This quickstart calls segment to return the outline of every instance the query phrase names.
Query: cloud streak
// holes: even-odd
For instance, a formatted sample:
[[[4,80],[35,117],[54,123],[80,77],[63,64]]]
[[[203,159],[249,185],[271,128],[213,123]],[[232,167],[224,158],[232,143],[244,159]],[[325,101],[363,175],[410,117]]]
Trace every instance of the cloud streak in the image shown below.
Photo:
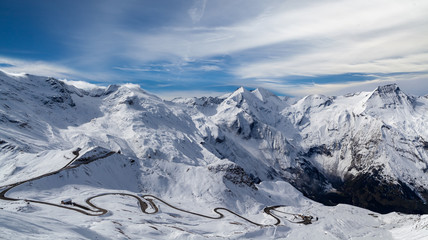
[[[85,4],[86,14],[79,12],[75,22],[71,13],[60,21],[67,24],[75,23],[69,32],[62,33],[61,43],[69,47],[60,63],[52,64],[48,61],[21,61],[16,58],[0,59],[1,63],[14,65],[2,68],[39,74],[99,80],[107,82],[116,81],[141,81],[143,86],[149,86],[149,82],[155,82],[157,86],[181,87],[240,85],[255,87],[260,86],[290,94],[287,89],[293,89],[296,95],[315,92],[315,89],[336,89],[339,93],[343,88],[358,89],[362,86],[371,87],[364,76],[359,83],[341,81],[336,78],[327,83],[319,81],[319,77],[356,73],[366,76],[374,74],[383,82],[385,74],[389,74],[389,81],[401,81],[406,72],[409,77],[425,77],[428,67],[428,2],[423,0],[367,0],[355,1],[347,0],[309,1],[257,0],[199,0],[166,4],[163,0],[155,1],[128,1],[124,3],[116,1]],[[63,29],[63,25],[53,23],[56,29]],[[80,11],[74,6],[71,12]],[[312,84],[307,79],[312,79],[316,83]],[[47,19],[46,23],[51,23],[53,19]],[[304,82],[296,75],[305,78]]]
[[[74,75],[78,75],[78,72],[70,68],[63,66],[59,64],[55,64],[42,61],[27,61],[18,59],[8,58],[0,56],[0,61],[3,65],[0,65],[0,69],[1,69],[7,72],[16,73],[29,73],[37,75],[46,76],[52,76],[65,78]]]
[[[166,28],[158,34],[152,34],[148,35],[137,32],[125,33],[132,43],[130,50],[138,50],[129,56],[137,58],[138,53],[146,52],[140,59],[146,60],[153,56],[153,61],[163,54],[184,58],[195,58],[234,53],[272,45],[280,43],[284,43],[283,47],[287,47],[287,41],[303,41],[311,48],[340,44],[339,50],[346,48],[358,50],[364,48],[376,47],[384,43],[392,42],[396,48],[398,42],[406,38],[412,42],[403,45],[411,45],[418,44],[414,48],[422,45],[427,38],[427,27],[428,21],[426,15],[428,5],[422,1],[407,2],[378,0],[376,1],[329,1],[321,3],[317,1],[309,2],[308,6],[296,6],[289,8],[287,4],[282,4],[274,11],[265,6],[265,10],[255,18],[250,18],[236,24],[219,27],[202,27]],[[381,49],[378,53],[378,57],[382,57],[383,53],[389,55],[401,55],[413,49],[397,48],[387,50]],[[214,9],[210,11],[220,11],[220,9]],[[353,47],[356,42],[359,46]],[[305,54],[304,49],[300,53]]]
[[[272,81],[268,79],[249,81],[247,85],[254,88],[261,87],[274,90],[276,93],[291,96],[296,96],[300,97],[312,94],[319,94],[333,96],[342,95],[355,92],[368,91],[374,90],[378,86],[387,84],[396,83],[407,93],[419,96],[428,95],[428,72],[416,73],[396,74],[388,76],[374,75],[372,80],[339,82],[333,83],[309,83],[301,84],[297,82],[279,82],[274,80]]]
[[[188,10],[188,13],[192,20],[194,24],[200,21],[204,14],[206,6],[207,0],[195,0],[194,3],[193,7]]]
[[[329,1],[325,2],[313,1],[291,5],[287,1],[270,9],[269,2],[255,18],[248,18],[230,25],[210,27],[201,26],[197,27],[166,28],[158,33],[149,35],[134,32],[125,34],[131,43],[126,56],[138,61],[153,61],[161,59],[169,61],[203,59],[221,55],[229,55],[237,63],[227,70],[236,78],[239,85],[246,85],[249,79],[285,79],[291,76],[305,76],[312,77],[350,73],[382,73],[423,72],[428,70],[428,19],[425,14],[428,10],[428,3],[423,1],[392,1],[379,0],[375,1]],[[207,7],[206,11],[219,11],[219,9],[211,9]],[[346,84],[342,86],[358,86],[355,84]],[[302,85],[303,90],[312,91]],[[287,81],[283,81],[286,87]]]
[[[106,85],[110,84],[114,82],[118,83],[118,79],[122,79],[116,74],[112,73],[89,71],[91,72],[79,70],[66,66],[66,64],[58,62],[52,63],[53,62],[41,61],[25,60],[7,57],[0,56],[0,70],[13,74],[20,74],[25,73],[42,76],[53,77],[61,79],[74,79],[74,81],[81,80],[96,83],[102,85]]]

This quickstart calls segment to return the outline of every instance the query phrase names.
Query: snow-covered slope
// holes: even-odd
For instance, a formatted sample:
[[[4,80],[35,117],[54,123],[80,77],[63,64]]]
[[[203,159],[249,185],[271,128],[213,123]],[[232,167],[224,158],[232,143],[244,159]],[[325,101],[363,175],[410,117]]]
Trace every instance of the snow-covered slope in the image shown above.
[[[84,238],[197,238],[268,238],[313,236],[317,238],[389,238],[414,231],[408,224],[419,223],[415,236],[426,234],[423,229],[427,222],[425,217],[405,217],[397,214],[379,215],[363,209],[344,205],[327,207],[303,196],[299,191],[311,198],[327,204],[348,203],[382,212],[394,211],[427,213],[427,159],[428,137],[427,122],[428,98],[408,96],[394,85],[380,87],[371,92],[335,97],[316,95],[308,96],[293,103],[278,97],[264,89],[248,90],[240,88],[231,94],[216,98],[175,99],[169,103],[131,84],[88,90],[79,89],[52,78],[24,75],[11,75],[0,71],[0,187],[13,186],[6,194],[6,198],[28,200],[24,201],[0,201],[0,227],[10,234],[42,238],[50,233],[57,237]],[[225,218],[216,220],[200,217],[169,207],[159,200],[153,199],[160,212],[154,214],[143,214],[127,194],[138,196],[153,195],[179,208],[205,215],[214,215],[212,210],[217,207],[226,208],[261,224],[273,224],[276,220],[262,210],[267,206],[286,205],[274,213],[282,219],[279,226],[261,228],[232,214],[225,214]],[[112,211],[102,217],[84,215],[54,205],[67,198],[84,205],[87,198],[101,194],[118,192],[126,195],[107,195],[94,199],[94,203]],[[320,219],[312,225],[302,226],[289,222],[295,220],[289,212],[311,215]],[[31,236],[5,219],[23,222],[37,232]],[[70,235],[53,234],[49,229],[66,232]],[[31,219],[47,226],[32,225]]]

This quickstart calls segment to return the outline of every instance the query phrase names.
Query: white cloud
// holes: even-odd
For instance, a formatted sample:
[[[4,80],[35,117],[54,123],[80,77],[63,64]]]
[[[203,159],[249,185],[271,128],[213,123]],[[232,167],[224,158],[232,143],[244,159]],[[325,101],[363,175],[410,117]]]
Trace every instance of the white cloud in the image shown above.
[[[185,3],[185,8],[179,10],[159,7],[160,17],[166,13],[170,13],[167,20],[154,23],[140,21],[127,25],[130,16],[134,21],[138,10],[133,11],[140,2],[134,1],[114,8],[115,4],[101,4],[107,8],[97,19],[102,19],[90,24],[78,24],[72,38],[75,42],[73,50],[77,55],[68,61],[79,69],[91,69],[85,73],[69,68],[67,64],[24,61],[0,57],[0,62],[14,65],[2,68],[8,71],[21,72],[65,78],[75,77],[100,81],[128,80],[124,71],[122,76],[111,70],[113,66],[122,66],[113,69],[132,72],[141,72],[140,75],[149,76],[146,72],[160,71],[169,72],[168,79],[174,74],[179,75],[186,71],[225,71],[232,74],[237,78],[233,85],[261,86],[292,95],[301,95],[318,92],[330,95],[353,89],[367,88],[388,81],[397,81],[409,86],[416,86],[416,82],[425,86],[421,78],[428,69],[428,1],[422,0],[331,0],[323,1],[311,0],[305,1],[259,0],[195,0],[193,5]],[[387,74],[400,72],[422,72],[414,75],[409,75],[413,80],[405,81],[401,75],[393,75],[394,79],[380,78],[376,80],[361,82],[349,82],[337,84],[306,85],[295,82],[285,82],[281,79],[294,75],[308,76],[331,75],[349,73],[382,73]],[[221,63],[209,62],[214,56],[220,59],[226,55],[227,60]],[[156,82],[166,80],[157,74]],[[418,90],[417,86],[408,89]]]
[[[119,70],[123,71],[138,72],[148,72],[161,71],[165,71],[165,69],[156,69],[148,67],[149,68],[133,67],[115,67],[113,68]]]
[[[188,13],[194,23],[196,23],[200,21],[204,14],[204,13],[206,6],[207,0],[195,0],[194,3],[194,5],[188,11]]]
[[[13,74],[22,74],[26,73],[41,76],[54,77],[58,79],[74,79],[94,81],[105,83],[108,82],[117,81],[121,77],[111,73],[99,71],[88,71],[88,72],[76,70],[72,68],[65,66],[65,64],[48,62],[44,61],[38,61],[24,60],[13,58],[0,56],[0,63],[11,66],[1,67],[0,65],[0,70]]]
[[[428,73],[416,73],[412,74],[401,74],[389,76],[373,76],[374,80],[355,81],[320,84],[313,83],[309,84],[302,84],[286,82],[280,82],[267,80],[261,81],[256,80],[247,82],[247,86],[252,87],[262,87],[277,92],[277,93],[292,96],[304,96],[312,94],[321,94],[331,96],[343,95],[349,93],[365,91],[372,91],[378,86],[394,83],[397,83],[402,90],[409,94],[414,95],[423,96],[428,94]]]
[[[238,78],[263,78],[282,77],[292,75],[307,75],[338,74],[350,72],[376,72],[387,73],[409,71],[423,71],[427,69],[428,39],[428,2],[420,0],[410,1],[387,0],[353,1],[308,1],[298,4],[285,1],[272,6],[267,2],[256,18],[248,18],[237,23],[220,27],[198,27],[166,28],[161,30],[156,34],[144,34],[133,32],[123,33],[126,39],[130,39],[129,47],[125,54],[133,59],[141,61],[150,61],[162,59],[190,59],[229,54],[240,62],[240,67],[231,70]],[[239,57],[246,52],[252,52],[252,58]],[[210,9],[207,5],[206,12],[221,11],[221,9]],[[293,54],[288,55],[281,52],[288,48]],[[291,44],[296,42],[300,44],[295,50]],[[423,60],[418,63],[415,59]]]
[[[190,70],[203,71],[207,71],[205,72],[214,71],[218,71],[222,70],[219,66],[213,65],[204,65],[196,68],[194,68]]]
[[[76,71],[64,66],[57,64],[50,63],[42,61],[28,61],[11,58],[1,57],[0,55],[0,62],[12,65],[7,67],[2,68],[4,71],[12,73],[28,73],[36,75],[46,76],[50,76],[60,78],[65,78],[71,75],[77,75]]]
[[[428,70],[428,24],[426,25],[412,27],[411,31],[399,30],[374,37],[368,40],[363,40],[359,38],[350,39],[332,40],[327,43],[314,43],[310,50],[303,51],[296,55],[284,59],[259,61],[246,65],[240,67],[234,70],[235,74],[243,78],[272,77],[281,77],[293,75],[327,75],[347,73],[378,73],[411,72],[424,71]],[[418,31],[421,34],[413,34]]]
[[[105,88],[107,87],[101,86],[87,82],[83,81],[76,81],[64,79],[62,79],[60,80],[69,85],[75,86],[75,87],[80,89],[89,90],[101,88]]]
[[[392,57],[379,59],[363,57],[359,59],[354,54],[338,50],[334,50],[314,53],[307,53],[306,55],[279,61],[268,61],[249,64],[235,69],[234,73],[242,78],[264,78],[266,77],[277,78],[289,76],[307,76],[330,75],[349,73],[388,73],[411,72],[422,72],[428,70],[428,53],[414,54],[410,54],[400,57]]]

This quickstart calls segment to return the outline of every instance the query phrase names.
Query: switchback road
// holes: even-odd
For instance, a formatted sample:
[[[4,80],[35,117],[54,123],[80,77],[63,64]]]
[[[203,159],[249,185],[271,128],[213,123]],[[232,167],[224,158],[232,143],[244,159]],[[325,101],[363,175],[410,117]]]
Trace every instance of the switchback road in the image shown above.
[[[87,198],[85,202],[90,207],[88,207],[75,203],[69,204],[72,206],[28,199],[18,199],[7,197],[6,193],[12,189],[24,183],[36,180],[48,176],[56,174],[66,169],[75,168],[83,164],[110,156],[116,152],[110,152],[98,157],[92,159],[83,163],[76,164],[72,166],[72,163],[78,158],[79,154],[78,152],[73,152],[76,156],[68,163],[60,169],[46,174],[23,181],[0,187],[0,189],[4,189],[0,193],[0,200],[13,201],[23,200],[27,202],[47,205],[74,211],[90,216],[100,216],[105,214],[109,211],[92,203],[92,200],[98,198],[111,195],[116,195],[134,198],[137,202],[142,212],[146,214],[156,214],[159,210],[154,201],[155,200],[173,209],[189,214],[205,218],[218,220],[226,216],[221,212],[227,212],[238,217],[247,222],[257,226],[264,227],[279,225],[281,222],[281,218],[272,212],[274,211],[293,216],[292,220],[286,218],[287,221],[294,223],[311,224],[314,219],[312,216],[307,216],[299,214],[289,213],[277,210],[277,208],[286,207],[283,205],[279,205],[267,207],[264,208],[264,213],[268,215],[276,221],[271,224],[264,224],[258,223],[236,213],[229,209],[221,207],[214,208],[213,211],[217,215],[212,216],[186,210],[175,206],[154,195],[142,195],[140,196],[132,194],[119,192],[105,193],[100,194]],[[148,211],[148,209],[152,209],[152,211]]]

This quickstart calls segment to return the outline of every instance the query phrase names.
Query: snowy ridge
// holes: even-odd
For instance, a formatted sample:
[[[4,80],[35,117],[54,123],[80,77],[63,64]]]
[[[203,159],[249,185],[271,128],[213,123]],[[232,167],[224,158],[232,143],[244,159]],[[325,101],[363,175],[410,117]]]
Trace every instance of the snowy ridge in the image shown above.
[[[5,186],[61,169],[76,157],[69,169],[18,186],[7,193],[7,197],[45,201],[57,204],[63,199],[70,198],[82,205],[86,198],[99,194],[118,191],[131,194],[153,194],[176,206],[208,215],[215,207],[224,207],[251,219],[259,219],[262,224],[269,224],[272,219],[262,212],[265,206],[287,205],[279,211],[311,215],[321,218],[304,230],[287,221],[287,214],[277,212],[283,222],[276,228],[259,228],[230,215],[215,222],[184,214],[159,203],[160,210],[157,216],[141,215],[132,200],[123,196],[106,196],[93,201],[112,211],[103,218],[88,217],[43,205],[27,204],[23,201],[0,201],[0,230],[23,237],[27,234],[18,229],[12,230],[6,219],[28,222],[29,215],[55,229],[55,224],[69,224],[75,228],[60,228],[72,238],[137,238],[146,235],[148,239],[183,238],[232,238],[283,237],[300,238],[305,235],[320,239],[345,238],[389,238],[411,232],[407,226],[416,222],[420,227],[414,236],[427,236],[425,215],[404,217],[395,213],[383,215],[346,205],[327,207],[306,197],[328,204],[347,203],[384,213],[394,211],[427,214],[428,125],[428,98],[408,96],[395,85],[382,86],[372,91],[333,97],[312,94],[293,103],[264,89],[248,90],[241,88],[230,94],[221,97],[179,99],[165,101],[131,84],[83,90],[51,78],[28,75],[12,75],[0,72],[0,186]],[[46,230],[40,230],[33,238],[41,238]],[[48,216],[51,211],[53,218],[49,219],[34,216]]]

